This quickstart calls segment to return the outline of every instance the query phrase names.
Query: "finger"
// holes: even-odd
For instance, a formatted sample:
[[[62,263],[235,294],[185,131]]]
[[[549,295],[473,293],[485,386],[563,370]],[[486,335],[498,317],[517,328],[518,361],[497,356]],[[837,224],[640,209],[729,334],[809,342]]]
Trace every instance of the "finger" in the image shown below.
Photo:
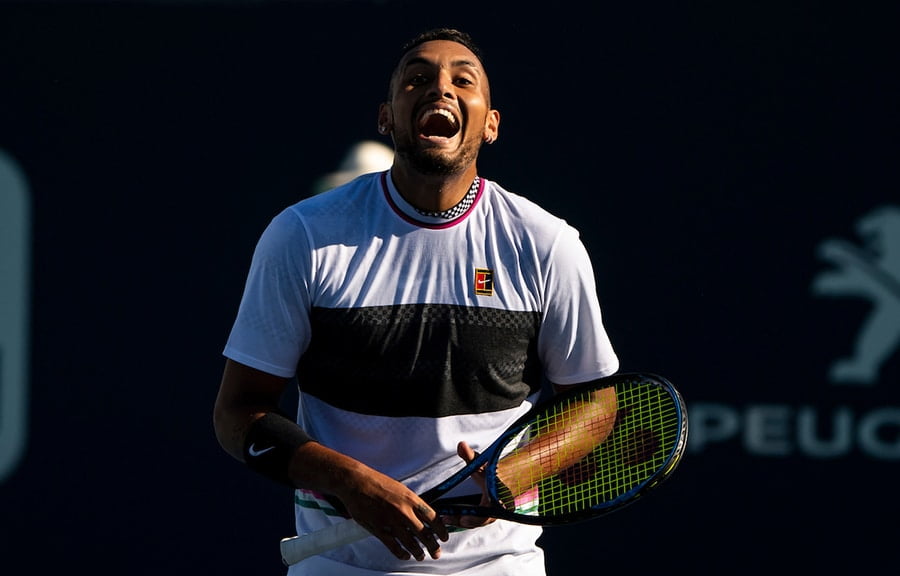
[[[461,517],[458,515],[444,515],[440,517],[442,523],[446,526],[460,526],[459,522]]]
[[[466,528],[474,528],[490,524],[497,520],[495,519],[497,518],[466,515],[446,515],[441,517],[445,525]]]
[[[395,537],[402,547],[418,561],[423,561],[425,558],[425,554],[420,543],[417,532],[410,528],[398,532]]]
[[[436,537],[445,542],[449,540],[449,533],[442,520],[435,511],[425,504],[420,504],[415,510],[417,518],[423,523],[423,531],[427,530],[426,536]]]
[[[459,526],[466,528],[475,528],[488,525],[492,523],[497,519],[490,517],[484,517],[464,515],[459,517]]]
[[[422,529],[419,531],[418,536],[419,540],[424,544],[431,558],[436,559],[440,558],[441,554],[441,547],[433,530],[428,524],[424,524]]]
[[[474,450],[464,441],[459,441],[457,448],[457,455],[461,458],[468,464],[480,456],[479,452]],[[484,464],[477,469],[479,470],[472,475],[477,479],[483,474],[485,468]]]
[[[440,544],[438,541],[438,533],[442,534],[441,538],[444,542],[449,538],[449,534],[434,511],[428,506],[423,503],[415,507],[414,511],[419,522],[407,529],[424,545],[430,556],[434,559],[438,559],[441,554]]]
[[[402,546],[394,536],[393,531],[390,526],[386,526],[373,531],[373,533],[389,550],[395,557],[401,560],[409,560],[411,557],[410,553]]]
[[[467,464],[476,458],[477,454],[465,441],[459,441],[457,448],[457,452],[458,456],[464,460]]]

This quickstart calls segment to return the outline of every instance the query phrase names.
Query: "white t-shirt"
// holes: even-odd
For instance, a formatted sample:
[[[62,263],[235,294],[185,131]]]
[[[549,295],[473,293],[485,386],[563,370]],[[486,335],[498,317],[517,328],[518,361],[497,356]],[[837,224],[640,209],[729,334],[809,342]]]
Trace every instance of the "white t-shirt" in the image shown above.
[[[238,314],[224,352],[230,359],[278,376],[297,377],[300,393],[297,420],[315,440],[357,459],[423,493],[464,465],[456,453],[457,442],[464,440],[481,451],[535,402],[545,379],[564,386],[607,376],[618,369],[618,361],[603,326],[592,265],[575,229],[527,199],[508,192],[492,181],[477,179],[469,195],[470,206],[451,219],[422,215],[400,197],[387,172],[364,175],[345,185],[291,205],[272,220],[257,244]],[[498,521],[483,528],[453,532],[438,561],[398,561],[373,537],[292,566],[289,575],[447,574],[532,576],[544,574],[543,553],[535,544],[541,528]],[[300,535],[343,520],[320,495],[298,489],[295,500],[296,526]],[[452,495],[478,493],[473,481],[460,486]]]

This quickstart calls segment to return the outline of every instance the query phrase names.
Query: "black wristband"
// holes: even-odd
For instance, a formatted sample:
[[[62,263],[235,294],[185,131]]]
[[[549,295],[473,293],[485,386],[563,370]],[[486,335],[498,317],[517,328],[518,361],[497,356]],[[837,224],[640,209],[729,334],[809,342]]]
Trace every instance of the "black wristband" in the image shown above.
[[[272,479],[293,487],[288,475],[288,469],[291,458],[298,447],[312,440],[298,425],[288,418],[275,412],[269,412],[251,424],[246,434],[244,446],[244,460],[249,468]]]

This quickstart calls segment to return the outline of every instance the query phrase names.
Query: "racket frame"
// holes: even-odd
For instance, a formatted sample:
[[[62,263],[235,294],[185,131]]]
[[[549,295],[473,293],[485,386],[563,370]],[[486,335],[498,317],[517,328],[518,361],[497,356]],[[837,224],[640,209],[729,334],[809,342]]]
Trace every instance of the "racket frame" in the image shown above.
[[[544,402],[540,402],[506,429],[487,449],[459,471],[422,495],[423,500],[430,503],[439,515],[464,515],[499,518],[526,524],[546,526],[569,524],[608,514],[629,504],[670,477],[681,461],[686,447],[688,432],[687,410],[682,396],[669,380],[657,374],[646,372],[632,372],[615,374],[559,392]],[[501,501],[498,490],[501,483],[497,475],[498,464],[504,454],[503,450],[508,442],[529,427],[542,414],[577,397],[583,397],[595,391],[611,387],[628,386],[633,384],[656,386],[672,398],[677,420],[677,438],[663,463],[653,474],[616,497],[579,511],[550,516],[522,514],[504,507]],[[484,506],[461,502],[440,502],[439,498],[468,478],[484,465],[486,490],[491,506]]]
[[[687,411],[680,393],[667,379],[653,373],[638,372],[615,374],[559,392],[544,402],[539,402],[510,426],[485,450],[457,472],[420,496],[434,507],[438,514],[484,516],[508,519],[519,523],[548,526],[573,523],[605,515],[632,503],[645,493],[670,477],[681,461],[687,443],[688,429]],[[671,396],[677,419],[677,438],[662,465],[644,480],[613,499],[577,512],[553,516],[533,516],[510,511],[502,506],[498,492],[497,465],[509,440],[522,432],[540,416],[554,406],[594,391],[614,386],[655,385]],[[288,566],[321,552],[357,541],[372,534],[351,519],[325,529],[301,536],[283,538],[280,544],[283,563]],[[440,501],[441,497],[476,472],[484,466],[487,491],[491,506],[478,506]]]

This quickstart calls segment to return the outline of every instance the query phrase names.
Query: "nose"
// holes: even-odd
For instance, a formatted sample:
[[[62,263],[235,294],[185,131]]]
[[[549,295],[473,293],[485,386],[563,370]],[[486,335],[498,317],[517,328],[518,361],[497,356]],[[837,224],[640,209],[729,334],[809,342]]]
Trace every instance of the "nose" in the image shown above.
[[[454,98],[452,77],[448,71],[441,69],[435,76],[429,88],[429,95],[438,98]]]

